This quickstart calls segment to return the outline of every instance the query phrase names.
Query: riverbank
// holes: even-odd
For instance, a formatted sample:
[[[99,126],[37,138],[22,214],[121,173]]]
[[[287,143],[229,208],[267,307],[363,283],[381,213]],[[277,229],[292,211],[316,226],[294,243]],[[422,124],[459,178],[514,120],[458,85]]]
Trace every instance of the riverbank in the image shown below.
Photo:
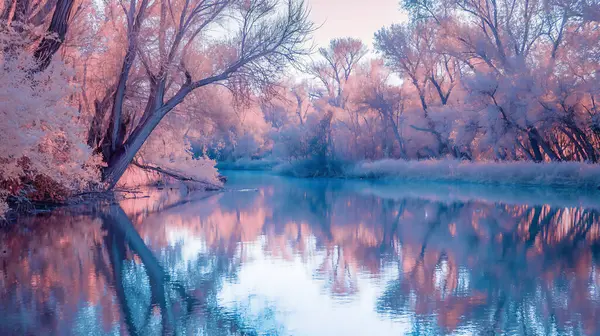
[[[293,185],[293,192],[302,195],[310,192],[311,188],[323,188],[329,191],[333,195],[348,193],[365,196],[371,196],[386,200],[395,201],[403,199],[416,199],[447,204],[478,202],[512,205],[525,204],[529,206],[549,206],[563,208],[572,208],[585,207],[591,209],[600,210],[600,189],[579,189],[556,187],[509,185],[500,185],[454,182],[430,181],[421,180],[409,181],[397,179],[323,178],[306,178],[286,176],[269,171],[251,171],[232,170],[221,172],[230,178],[228,189],[234,186],[241,188],[254,188],[257,184],[272,185],[277,188],[287,181],[289,185]]]
[[[22,216],[34,216],[51,212],[56,209],[61,208],[76,208],[81,209],[86,208],[91,211],[96,208],[129,200],[151,199],[154,203],[156,198],[160,199],[164,202],[164,195],[172,194],[168,198],[173,198],[172,195],[176,195],[177,201],[188,201],[195,198],[186,199],[194,195],[213,194],[223,190],[223,186],[217,186],[208,183],[203,184],[196,181],[193,183],[182,183],[140,185],[129,187],[118,187],[112,190],[100,191],[91,191],[72,194],[64,199],[58,200],[36,201],[28,199],[25,197],[18,198],[12,197],[8,197],[9,210],[4,213],[0,220],[0,226],[9,224],[16,221]],[[220,182],[225,183],[228,177],[219,174],[218,178]]]
[[[530,162],[476,162],[452,160],[429,160],[413,161],[386,159],[375,161],[366,161],[355,163],[338,163],[325,168],[319,167],[311,160],[299,160],[287,162],[271,160],[243,160],[218,165],[221,169],[240,170],[257,170],[270,171],[282,175],[300,177],[327,177],[357,179],[416,181],[455,183],[467,183],[487,185],[495,185],[539,187],[554,187],[578,189],[600,189],[600,165],[577,162],[538,163]]]
[[[81,206],[95,206],[99,204],[108,204],[117,202],[117,192],[113,191],[91,191],[74,194],[63,200],[51,201],[40,201],[30,200],[26,198],[18,198],[10,197],[7,199],[9,206],[9,210],[0,217],[0,225],[5,225],[14,222],[22,216],[33,216],[48,213],[58,208],[64,207]]]
[[[398,178],[410,181],[433,181],[471,183],[492,185],[536,186],[587,189],[598,189],[600,185],[600,165],[575,162],[542,163],[526,162],[475,162],[447,160],[407,161],[399,160],[382,160],[373,162],[364,162],[354,165],[345,171],[346,178],[364,178],[375,179]]]
[[[236,170],[267,171],[280,175],[306,178],[311,177],[322,177],[376,181],[381,184],[403,182],[416,184],[423,183],[441,183],[454,186],[463,185],[498,187],[561,189],[561,198],[568,194],[600,190],[600,165],[575,162],[544,163],[522,162],[474,162],[451,160],[424,160],[420,161],[386,160],[352,163],[338,163],[326,167],[320,166],[309,160],[283,161],[271,160],[239,160],[235,162],[219,163],[218,168],[222,170]],[[20,215],[33,215],[46,212],[61,206],[96,204],[103,202],[115,202],[115,192],[108,192],[92,192],[75,194],[60,202],[35,202],[21,199],[13,201],[10,211],[6,214],[4,222],[12,222]],[[221,190],[222,186],[192,181],[171,180],[162,175],[159,179],[150,179],[157,188],[156,181],[163,183],[160,188],[167,188],[210,191]],[[142,192],[138,192],[138,188],[130,187],[116,191],[121,192],[125,191],[136,197],[144,197]],[[225,183],[226,177],[219,174],[219,183]]]

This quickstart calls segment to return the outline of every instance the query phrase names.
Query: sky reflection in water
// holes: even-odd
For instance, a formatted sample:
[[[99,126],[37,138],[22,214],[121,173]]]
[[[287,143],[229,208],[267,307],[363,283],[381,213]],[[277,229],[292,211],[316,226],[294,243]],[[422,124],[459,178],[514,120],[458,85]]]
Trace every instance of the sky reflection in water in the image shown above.
[[[249,190],[186,196],[177,191],[160,191],[147,198],[125,200],[118,206],[100,208],[91,216],[64,209],[38,218],[23,219],[20,224],[0,232],[2,247],[0,259],[0,330],[2,335],[23,334],[97,335],[114,334],[284,335],[519,334],[600,334],[599,213],[582,195],[541,195],[534,191],[523,192],[475,187],[380,185],[358,181],[293,179],[256,173],[231,174],[228,188]]]

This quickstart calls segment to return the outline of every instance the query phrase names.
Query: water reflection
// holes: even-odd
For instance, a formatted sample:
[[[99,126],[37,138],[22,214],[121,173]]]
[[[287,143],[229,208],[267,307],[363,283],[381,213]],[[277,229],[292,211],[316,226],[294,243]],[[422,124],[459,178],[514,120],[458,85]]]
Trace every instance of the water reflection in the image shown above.
[[[307,335],[490,334],[600,334],[599,212],[596,208],[577,206],[578,200],[554,198],[546,205],[543,198],[518,195],[515,202],[506,191],[502,200],[466,195],[463,188],[449,190],[445,187],[380,186],[369,183],[334,180],[301,180],[264,175],[239,173],[231,176],[229,188],[243,191],[188,195],[166,189],[146,197],[123,200],[119,205],[103,206],[87,214],[65,209],[40,217],[23,219],[19,225],[1,232],[2,250],[0,273],[0,334],[94,334]]]

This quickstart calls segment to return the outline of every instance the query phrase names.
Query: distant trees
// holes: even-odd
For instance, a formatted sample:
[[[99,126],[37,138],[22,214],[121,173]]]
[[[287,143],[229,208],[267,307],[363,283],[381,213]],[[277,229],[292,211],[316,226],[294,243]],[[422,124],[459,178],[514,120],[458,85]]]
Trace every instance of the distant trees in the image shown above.
[[[418,97],[420,106],[422,111],[423,125],[410,125],[417,131],[430,133],[435,138],[435,145],[430,148],[425,148],[426,152],[434,156],[456,154],[450,139],[439,130],[440,126],[431,114],[433,109],[444,109],[448,103],[459,79],[460,64],[443,50],[438,44],[443,38],[432,22],[418,22],[413,25],[393,25],[388,28],[384,28],[375,34],[375,46],[394,71],[404,78],[410,84]]]
[[[332,121],[343,119],[347,122],[343,124],[351,134],[353,143],[358,146],[358,115],[356,110],[348,107],[348,95],[346,88],[353,72],[360,61],[365,55],[367,50],[364,44],[359,40],[351,38],[340,38],[331,40],[329,46],[320,48],[319,51],[320,59],[312,63],[311,72],[325,91],[321,94],[320,101],[315,105],[322,113],[319,123],[313,130],[310,141],[309,150],[316,160],[316,166],[328,166],[334,154],[334,140],[332,132]]]
[[[328,47],[322,48],[310,69],[318,88],[310,97],[317,123],[295,139],[310,139],[314,135],[325,137],[326,141],[313,141],[304,157],[319,156],[321,152],[313,144],[326,146],[331,154],[329,160],[356,160],[392,157],[409,159],[449,157],[466,160],[490,160],[575,161],[598,162],[600,143],[598,121],[598,62],[600,39],[597,14],[600,5],[584,1],[566,1],[463,0],[459,1],[411,0],[402,3],[411,16],[408,22],[383,28],[375,34],[375,50],[383,59],[385,66],[378,65],[377,61],[364,61],[365,47],[358,41],[348,38],[333,39]],[[274,148],[278,148],[279,137],[274,140]]]
[[[363,106],[368,109],[371,109],[379,113],[384,134],[388,133],[389,129],[391,129],[398,146],[398,156],[403,159],[407,159],[406,142],[401,133],[402,119],[404,111],[404,105],[407,99],[400,88],[392,86],[388,82],[390,74],[388,70],[384,68],[382,62],[376,61],[371,63],[371,67],[364,84],[364,88],[361,93],[357,98],[359,106]],[[382,149],[384,157],[390,157],[391,147],[384,136],[383,138]]]
[[[413,85],[419,97],[426,122],[427,128],[410,127],[430,132],[442,146],[436,156],[451,154],[465,158],[488,158],[516,160],[553,161],[579,160],[597,162],[598,139],[593,130],[593,117],[598,111],[588,102],[597,99],[597,91],[577,92],[586,79],[575,80],[569,72],[583,63],[574,61],[575,66],[567,65],[565,58],[570,38],[587,36],[597,24],[576,14],[570,4],[560,1],[458,1],[452,2],[407,0],[407,7],[413,15],[410,23],[383,29],[376,34],[376,47],[382,54],[391,68]],[[587,74],[597,73],[598,67],[588,63]],[[438,105],[436,116],[428,112],[435,105]],[[597,51],[598,44],[592,41],[589,49]],[[587,115],[579,114],[575,111],[586,111]],[[580,138],[573,137],[574,133],[580,134]]]
[[[401,28],[397,26],[382,30],[376,36],[377,46],[392,67],[398,70],[414,83],[423,103],[428,91],[437,92],[442,105],[448,105],[448,96],[456,85],[460,82],[458,106],[465,112],[469,111],[470,123],[458,122],[454,128],[459,138],[449,139],[468,151],[477,150],[476,155],[501,159],[528,159],[539,161],[583,160],[597,162],[597,140],[592,129],[592,116],[598,112],[588,101],[596,100],[597,92],[579,92],[585,79],[575,80],[570,72],[574,67],[565,63],[566,50],[572,46],[569,39],[588,35],[597,25],[592,19],[582,17],[574,9],[581,5],[573,2],[553,1],[470,0],[449,2],[410,0],[409,9],[414,10],[413,22]],[[433,56],[438,65],[427,68],[427,62],[431,57],[413,57],[405,50],[415,43],[401,36],[423,36],[424,27],[435,27],[438,37],[411,50]],[[588,64],[587,73],[597,73],[598,67]],[[419,70],[416,65],[424,67],[420,72],[425,79],[420,81],[415,74]],[[587,115],[577,114],[576,110],[587,111]],[[599,46],[593,42],[589,46],[593,50]],[[446,92],[439,82],[446,82]],[[452,116],[452,120],[460,120],[460,116]],[[574,132],[582,136],[575,139]],[[583,62],[575,62],[576,68]]]
[[[356,66],[365,55],[367,50],[362,41],[352,38],[339,38],[331,40],[330,46],[319,48],[319,54],[322,59],[314,62],[311,68],[312,74],[318,79],[325,89],[331,103],[335,106],[342,108],[345,106],[344,88]]]

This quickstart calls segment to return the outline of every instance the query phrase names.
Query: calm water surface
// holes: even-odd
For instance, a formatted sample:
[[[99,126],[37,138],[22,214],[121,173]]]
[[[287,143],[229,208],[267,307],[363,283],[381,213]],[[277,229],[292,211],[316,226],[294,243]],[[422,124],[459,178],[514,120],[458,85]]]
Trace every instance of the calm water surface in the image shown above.
[[[157,191],[148,198],[129,199],[82,214],[73,210],[61,209],[46,215],[21,220],[19,224],[0,231],[0,335],[425,335],[495,335],[599,335],[600,331],[600,219],[594,198],[577,195],[466,186],[380,185],[362,181],[304,180],[240,172],[231,173],[227,191],[220,193],[183,195],[177,191]]]

